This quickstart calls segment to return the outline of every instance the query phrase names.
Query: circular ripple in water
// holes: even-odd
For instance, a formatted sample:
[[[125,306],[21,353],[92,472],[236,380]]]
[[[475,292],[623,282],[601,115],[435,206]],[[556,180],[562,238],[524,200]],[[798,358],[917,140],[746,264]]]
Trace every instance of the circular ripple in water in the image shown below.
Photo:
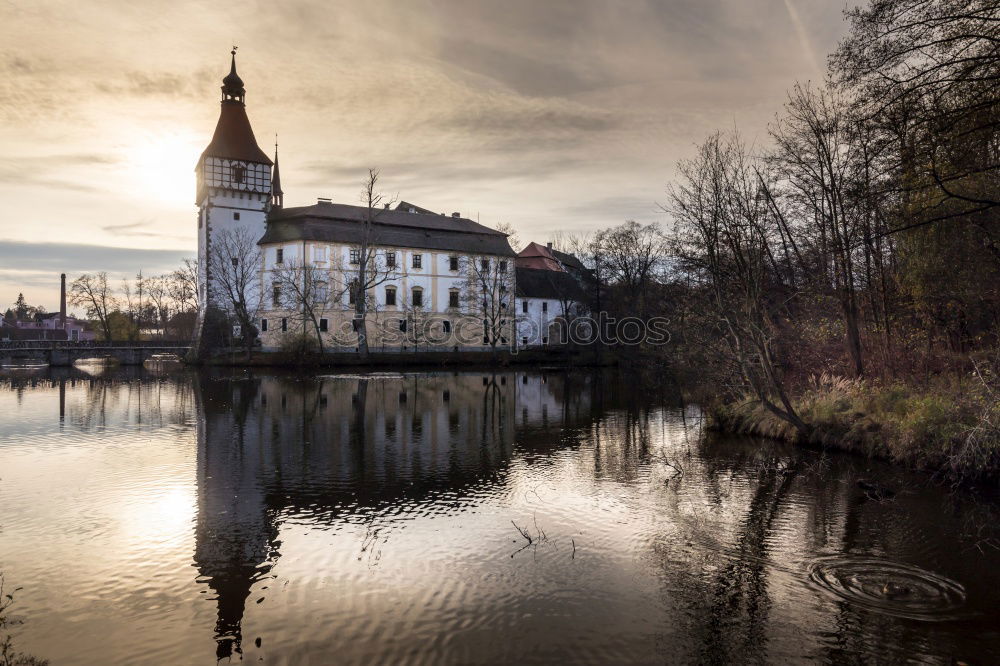
[[[880,613],[912,619],[934,621],[955,619],[957,610],[965,604],[966,596],[963,586],[950,579],[913,566],[872,558],[833,557],[818,561],[811,568],[810,579],[824,590],[850,602]]]

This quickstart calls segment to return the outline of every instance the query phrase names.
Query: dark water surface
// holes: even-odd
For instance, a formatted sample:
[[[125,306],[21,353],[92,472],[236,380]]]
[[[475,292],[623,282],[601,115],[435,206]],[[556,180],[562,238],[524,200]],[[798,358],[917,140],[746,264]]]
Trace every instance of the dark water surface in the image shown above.
[[[667,385],[619,373],[517,371],[368,375],[152,374],[121,369],[102,376],[55,370],[29,376],[0,376],[0,569],[17,593],[15,647],[61,664],[213,664],[218,660],[292,664],[591,663],[861,662],[990,663],[1000,658],[1000,560],[997,503],[933,485],[927,477],[863,460],[705,433],[697,407],[683,405]],[[897,492],[888,502],[874,499],[856,484],[864,477]]]

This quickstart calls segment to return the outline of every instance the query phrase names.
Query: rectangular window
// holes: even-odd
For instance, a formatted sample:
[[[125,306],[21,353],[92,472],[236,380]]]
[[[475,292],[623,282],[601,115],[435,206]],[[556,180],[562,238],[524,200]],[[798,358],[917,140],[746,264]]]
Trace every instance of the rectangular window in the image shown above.
[[[522,344],[525,346],[529,345],[528,344],[528,337],[523,337],[522,340]],[[527,383],[527,376],[524,376],[522,384],[523,383]]]
[[[414,288],[412,291],[412,296],[411,300],[413,307],[422,307],[423,303],[422,290],[418,288]]]
[[[459,258],[456,256],[450,256],[449,259],[449,271],[459,271]]]
[[[498,270],[502,273],[506,273],[507,269],[507,261],[505,260],[501,260],[498,265]]]
[[[417,269],[422,268],[422,254],[412,254],[412,267]]]
[[[407,328],[407,323],[406,319],[400,319],[399,322],[399,330],[402,332],[406,332]]]
[[[287,318],[282,318],[281,321],[281,331],[286,333],[287,329]]]
[[[281,290],[280,285],[276,284],[272,288],[272,305],[275,307],[279,307],[281,304]]]
[[[393,252],[386,252],[386,266],[393,269],[396,265],[396,254],[393,250]]]
[[[547,302],[543,302],[542,305],[542,312],[545,313],[548,311],[548,304]]]
[[[548,338],[547,336],[542,338],[542,344],[544,345],[548,344]]]
[[[449,308],[459,308],[459,293],[456,289],[449,292]]]
[[[280,248],[276,250],[276,263],[279,264],[283,264],[283,259],[284,255],[283,250],[284,249]]]
[[[239,263],[239,258],[237,257],[232,257],[231,260],[232,265],[234,268],[238,267]]]
[[[388,306],[396,306],[396,289],[392,287],[387,287],[385,291],[385,304]]]
[[[351,264],[360,264],[360,249],[356,248],[350,248],[349,260]]]
[[[485,273],[489,271],[490,267],[490,261],[487,259],[482,259],[480,262],[481,271]]]
[[[451,322],[447,320],[443,320],[443,329],[445,333],[450,333],[451,331]]]
[[[267,332],[268,328],[268,320],[266,319],[262,319],[261,322],[261,332]]]
[[[313,258],[315,262],[325,262],[327,258],[327,251],[326,247],[318,246],[313,247]]]
[[[526,312],[527,314],[529,309],[529,305],[527,300],[523,300],[522,303],[522,312],[526,314]]]
[[[328,320],[325,318],[321,318],[319,322],[319,328],[321,332],[327,332],[328,330]]]
[[[240,213],[238,212],[234,212],[233,215],[233,219],[238,221],[239,219],[240,221]]]

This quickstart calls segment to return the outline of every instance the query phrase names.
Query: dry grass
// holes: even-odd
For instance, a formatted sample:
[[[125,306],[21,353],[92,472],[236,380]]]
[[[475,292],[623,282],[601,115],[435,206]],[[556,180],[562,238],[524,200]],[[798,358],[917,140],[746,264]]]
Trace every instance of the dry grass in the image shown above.
[[[825,374],[811,378],[806,389],[794,399],[796,410],[810,428],[807,444],[853,451],[866,455],[903,462],[917,467],[941,470],[960,477],[997,476],[1000,472],[1000,405],[986,382],[970,381],[962,385],[941,383],[920,389],[898,383],[884,385]],[[710,412],[714,425],[720,429],[792,441],[802,441],[801,437],[790,424],[764,409],[757,401],[748,398],[737,402],[716,406]]]

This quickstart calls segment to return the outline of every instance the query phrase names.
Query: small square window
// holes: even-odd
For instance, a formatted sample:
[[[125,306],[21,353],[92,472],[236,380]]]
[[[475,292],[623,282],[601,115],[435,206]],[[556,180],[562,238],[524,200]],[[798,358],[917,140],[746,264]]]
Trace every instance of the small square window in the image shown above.
[[[236,220],[240,220],[240,213],[238,212],[234,212],[233,215],[233,219]]]
[[[417,269],[422,268],[422,254],[417,253],[412,255],[412,267]]]
[[[231,261],[233,267],[238,267],[239,263],[239,258],[237,257],[233,257],[232,256]]]

